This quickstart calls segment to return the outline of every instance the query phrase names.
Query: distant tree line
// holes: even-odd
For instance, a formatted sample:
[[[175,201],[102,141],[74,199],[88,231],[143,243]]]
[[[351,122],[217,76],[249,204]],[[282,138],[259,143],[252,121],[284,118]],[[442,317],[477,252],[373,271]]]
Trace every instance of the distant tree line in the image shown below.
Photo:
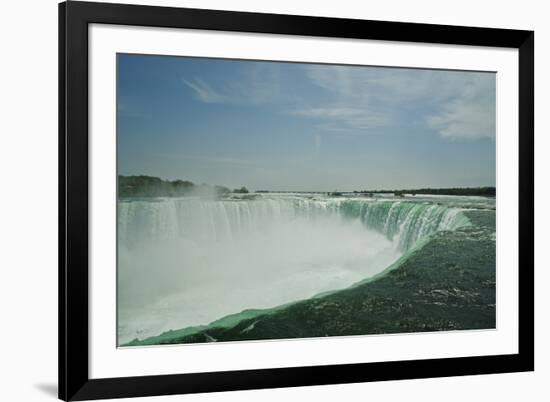
[[[205,184],[197,185],[190,181],[178,180],[164,180],[158,177],[144,175],[130,176],[118,175],[118,191],[119,197],[179,197],[191,195],[219,196],[224,196],[232,192],[229,188],[222,186],[212,186]],[[240,193],[248,193],[247,188],[243,187],[233,191]]]
[[[371,193],[369,194],[378,193],[391,193],[400,196],[407,194],[412,195],[421,194],[444,195],[478,196],[495,197],[496,193],[496,187],[457,187],[453,188],[426,188],[416,189],[394,190],[370,190],[354,191],[354,193]]]
[[[245,186],[232,190],[224,186],[203,184],[198,185],[186,180],[164,180],[158,177],[143,175],[128,176],[118,175],[118,193],[120,197],[179,197],[191,195],[224,197],[230,193],[244,194],[248,194],[249,190]],[[496,187],[455,187],[453,188],[430,188],[395,190],[365,190],[353,191],[353,193],[368,195],[379,193],[392,193],[398,196],[423,194],[477,196],[495,197],[496,193]],[[335,191],[328,194],[334,196],[342,195],[344,193]],[[258,190],[257,193],[267,192],[270,190]]]
[[[249,190],[245,187],[244,186],[238,189],[234,189],[233,192],[234,193],[244,194],[248,194],[249,192]]]

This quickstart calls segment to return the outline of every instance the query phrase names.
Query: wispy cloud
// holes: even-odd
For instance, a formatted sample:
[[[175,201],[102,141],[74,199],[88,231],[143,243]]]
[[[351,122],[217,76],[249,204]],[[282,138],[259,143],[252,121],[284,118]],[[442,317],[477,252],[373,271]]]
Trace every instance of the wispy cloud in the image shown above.
[[[254,105],[279,104],[291,102],[292,94],[285,90],[285,79],[282,75],[279,65],[272,63],[252,63],[247,65],[235,74],[228,74],[223,81],[212,82],[208,82],[202,78],[198,77],[189,78],[185,77],[181,78],[182,82],[195,93],[196,98],[200,101],[206,103],[225,103]]]
[[[296,115],[313,119],[322,123],[317,126],[330,131],[335,131],[361,133],[369,133],[369,129],[387,125],[390,121],[389,113],[377,106],[370,90],[366,87],[364,74],[357,68],[342,66],[307,66],[305,70],[306,77],[314,87],[321,88],[324,92],[323,96],[316,99],[314,105],[304,104],[302,108],[292,113]]]
[[[276,63],[251,63],[237,73],[226,76],[224,81],[207,81],[199,77],[182,77],[183,84],[192,91],[198,101],[211,104],[232,104],[262,106],[269,105],[274,113],[280,112],[310,120],[319,130],[350,135],[368,135],[380,132],[379,128],[391,126],[405,128],[413,124],[419,124],[427,130],[435,131],[444,138],[455,140],[470,140],[495,137],[495,80],[492,74],[453,71],[343,66],[307,65],[300,70],[294,70],[290,75],[287,69]]]
[[[293,113],[297,115],[316,119],[325,122],[321,126],[328,130],[348,131],[357,134],[367,134],[377,131],[369,129],[391,125],[410,124],[416,117],[427,129],[436,130],[442,137],[457,140],[463,139],[468,140],[495,137],[495,86],[494,75],[487,73],[460,72],[433,70],[376,68],[366,68],[347,66],[307,66],[306,74],[313,84],[325,91],[327,95],[323,103],[319,102],[315,107],[306,107]]]
[[[372,110],[349,107],[342,107],[338,105],[327,105],[323,107],[300,109],[291,113],[294,115],[344,123],[344,125],[339,127],[332,125],[320,125],[332,131],[339,130],[351,127],[359,129],[367,129],[373,127],[382,126],[387,124],[387,117],[383,114]]]
[[[225,95],[220,93],[215,90],[206,82],[199,78],[194,78],[191,80],[189,80],[182,78],[182,82],[187,86],[193,90],[197,98],[201,101],[207,103],[222,103],[226,102],[231,99]]]
[[[494,83],[494,79],[480,79],[479,76],[472,76],[456,97],[443,104],[438,113],[428,117],[427,122],[430,127],[438,131],[443,137],[455,140],[473,140],[487,138],[494,138],[496,133],[496,97]]]

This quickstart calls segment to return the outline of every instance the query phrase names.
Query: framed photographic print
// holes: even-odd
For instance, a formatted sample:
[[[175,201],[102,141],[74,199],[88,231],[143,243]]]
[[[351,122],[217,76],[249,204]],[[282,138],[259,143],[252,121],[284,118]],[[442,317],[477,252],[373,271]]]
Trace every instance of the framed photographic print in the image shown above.
[[[60,248],[59,257],[59,398],[78,400],[524,371],[534,370],[533,260],[534,32],[526,31],[68,1],[59,5]]]

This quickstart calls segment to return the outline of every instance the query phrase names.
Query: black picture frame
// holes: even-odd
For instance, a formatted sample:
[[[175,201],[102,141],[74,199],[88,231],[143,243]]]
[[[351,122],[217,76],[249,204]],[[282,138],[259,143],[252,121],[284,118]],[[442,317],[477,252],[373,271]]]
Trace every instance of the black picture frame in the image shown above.
[[[82,400],[283,387],[511,372],[534,371],[534,31],[469,27],[253,13],[70,1],[59,4],[59,398],[65,400]],[[328,37],[514,48],[519,51],[519,259],[518,264],[519,286],[519,341],[518,354],[319,366],[97,379],[89,379],[88,320],[88,272],[89,268],[88,219],[88,27],[90,23],[162,27]]]

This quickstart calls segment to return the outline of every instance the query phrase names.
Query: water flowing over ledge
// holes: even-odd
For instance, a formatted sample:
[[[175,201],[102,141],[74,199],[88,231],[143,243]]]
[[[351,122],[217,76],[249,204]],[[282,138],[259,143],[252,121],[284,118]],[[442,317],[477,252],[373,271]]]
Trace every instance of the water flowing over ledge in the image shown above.
[[[267,224],[274,222],[285,222],[300,218],[312,221],[325,217],[338,217],[350,220],[358,219],[367,227],[385,235],[389,240],[393,240],[401,251],[407,251],[421,239],[440,230],[453,230],[470,223],[459,208],[449,207],[427,202],[330,198],[326,199],[305,199],[301,197],[262,197],[257,199],[217,200],[205,200],[189,198],[167,198],[154,201],[144,200],[129,200],[120,202],[118,219],[119,241],[122,247],[132,248],[140,242],[154,242],[187,236],[213,242],[233,238],[241,234],[261,231]]]

